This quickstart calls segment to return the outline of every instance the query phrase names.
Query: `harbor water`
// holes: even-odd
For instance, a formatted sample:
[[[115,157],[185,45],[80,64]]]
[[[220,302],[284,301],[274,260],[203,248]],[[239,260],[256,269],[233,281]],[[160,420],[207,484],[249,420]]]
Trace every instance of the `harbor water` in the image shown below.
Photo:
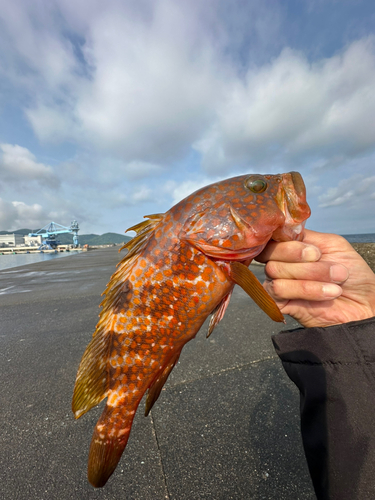
[[[341,235],[351,243],[375,243],[375,233],[367,233],[365,234],[359,234]]]
[[[0,270],[2,270],[21,266],[30,264],[37,263],[59,258],[68,257],[72,255],[77,255],[77,251],[72,251],[68,252],[46,253],[15,254],[0,255]]]

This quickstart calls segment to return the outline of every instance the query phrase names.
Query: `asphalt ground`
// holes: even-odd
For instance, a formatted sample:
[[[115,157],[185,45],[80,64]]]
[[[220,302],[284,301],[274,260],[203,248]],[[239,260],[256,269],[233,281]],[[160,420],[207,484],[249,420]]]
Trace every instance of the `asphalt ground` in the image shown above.
[[[147,418],[143,416],[143,401],[139,407],[127,447],[116,471],[103,489],[95,490],[86,479],[87,457],[93,428],[102,410],[103,403],[75,422],[71,409],[71,399],[78,364],[96,326],[102,292],[119,259],[117,248],[108,248],[41,263],[0,271],[0,424],[0,499],[59,499],[122,499],[149,500],[310,499],[315,498],[304,457],[299,430],[299,394],[287,377],[272,347],[271,335],[284,327],[272,322],[238,286],[223,320],[210,337],[206,339],[207,324],[183,350],[181,356],[157,402]],[[262,280],[262,266],[252,266],[252,270]],[[288,319],[287,329],[297,325],[293,320]]]

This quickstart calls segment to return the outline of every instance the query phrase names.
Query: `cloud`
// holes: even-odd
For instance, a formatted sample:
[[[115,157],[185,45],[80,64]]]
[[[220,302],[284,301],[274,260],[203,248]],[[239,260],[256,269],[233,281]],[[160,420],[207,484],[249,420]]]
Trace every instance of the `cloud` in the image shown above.
[[[28,205],[23,202],[16,201],[10,202],[4,200],[0,198],[0,227],[5,230],[14,230],[22,228],[28,228],[33,229],[42,227],[50,217],[48,213],[43,209],[41,205],[37,204]]]
[[[158,196],[158,192],[156,187],[153,189],[147,186],[141,185],[136,185],[129,188],[129,187],[125,190],[117,190],[109,192],[103,194],[104,203],[112,208],[129,207],[149,202],[156,203]]]
[[[69,36],[61,36],[61,32],[69,33],[68,27],[61,23],[62,19],[57,10],[55,2],[40,1],[37,5],[24,1],[16,0],[3,5],[0,14],[0,39],[2,47],[0,55],[0,75],[13,86],[13,95],[18,91],[23,93],[23,97],[27,96],[25,102],[37,99],[52,105],[56,99],[68,103],[66,91],[77,86],[82,75],[79,61],[75,53],[75,48]]]
[[[0,151],[0,188],[9,221],[39,220],[37,205],[44,207],[40,224],[54,219],[66,226],[73,215],[92,230],[120,230],[140,220],[144,213],[161,212],[202,186],[222,178],[246,172],[276,172],[300,170],[307,180],[309,197],[314,206],[344,219],[341,207],[357,207],[362,195],[350,183],[359,184],[372,177],[375,140],[375,130],[372,124],[375,108],[375,43],[372,37],[363,37],[374,28],[360,16],[354,21],[361,31],[330,23],[338,10],[319,2],[319,9],[302,6],[294,10],[276,0],[232,0],[191,0],[184,2],[169,0],[141,0],[134,2],[119,0],[74,0],[38,0],[37,4],[24,0],[14,0],[5,4],[0,13],[0,109],[5,114],[0,119],[3,147]],[[339,179],[350,180],[356,171],[363,176],[339,185]],[[314,29],[326,13],[332,16],[324,17],[323,30]],[[15,206],[13,200],[22,200],[25,212]],[[369,190],[362,197],[373,202],[373,193]],[[361,221],[364,209],[353,211]],[[346,213],[343,224],[349,224]]]
[[[312,63],[302,54],[287,48],[272,62],[257,69],[250,68],[243,80],[235,80],[217,112],[217,118],[210,128],[194,146],[203,155],[203,164],[208,172],[229,170],[234,165],[243,165],[252,161],[262,164],[296,161],[307,156],[328,157],[338,155],[355,156],[375,147],[375,130],[372,123],[375,112],[375,38],[369,37],[352,43],[343,53]]]
[[[279,47],[284,13],[272,0],[260,8],[258,2],[234,2],[235,8],[229,9],[224,1],[175,3],[171,0],[143,1],[136,4],[112,0],[104,4],[93,0],[87,10],[87,2],[60,0],[58,4],[60,16],[56,16],[56,5],[41,1],[45,9],[30,9],[27,2],[13,2],[6,7],[3,39],[11,54],[3,57],[4,77],[7,69],[19,87],[25,88],[29,95],[24,110],[36,135],[41,141],[54,142],[69,141],[117,158],[128,165],[129,180],[150,170],[146,165],[171,165],[189,152],[192,146],[202,155],[202,162],[207,174],[229,172],[252,164],[277,166],[299,161],[307,155],[328,158],[339,155],[355,156],[375,146],[375,131],[371,125],[375,110],[375,43],[372,37],[357,40],[335,56],[310,62],[302,52],[286,48],[270,60],[270,46]]]
[[[111,0],[105,3],[93,0],[88,9],[86,1],[59,0],[56,4],[41,0],[39,9],[32,8],[26,1],[14,0],[0,15],[4,18],[2,40],[9,47],[3,61],[3,75],[27,94],[25,114],[38,138],[45,143],[68,141],[107,152],[131,165],[135,162],[166,165],[188,153],[192,143],[200,139],[214,119],[217,107],[225,96],[236,73],[236,64],[241,66],[254,54],[261,54],[263,50],[249,50],[249,47],[272,47],[280,26],[280,11],[277,2],[271,1],[259,8],[259,2],[235,0],[229,9],[226,0],[179,2],[169,0],[126,2]]]
[[[166,170],[162,166],[153,163],[138,161],[133,161],[126,164],[124,168],[124,172],[127,178],[131,180],[142,179],[142,178],[153,177],[158,176]]]
[[[180,183],[171,183],[168,187],[171,192],[173,201],[173,205],[177,203],[194,192],[203,187],[218,181],[222,179],[218,177],[213,179],[206,176],[201,176],[197,179],[184,181]]]
[[[328,191],[319,197],[319,207],[324,208],[345,205],[345,208],[356,208],[366,206],[370,202],[375,198],[375,176],[365,177],[359,173],[349,178],[341,180],[336,187],[329,188]]]
[[[36,158],[28,149],[18,145],[4,144],[0,144],[0,149],[2,152],[2,156],[0,159],[0,173],[3,180],[14,183],[18,185],[32,181],[36,182],[47,187],[56,189],[60,183],[52,168],[36,161]]]
[[[110,152],[128,162],[136,161],[152,163],[165,162],[180,156],[188,150],[192,142],[198,139],[212,119],[216,104],[221,98],[225,89],[228,66],[216,57],[213,42],[207,35],[199,18],[199,1],[192,8],[167,0],[144,2],[139,8],[130,3],[113,1],[104,7],[97,2],[87,12],[87,4],[77,1],[72,9],[68,2],[59,1],[59,7],[68,25],[79,30],[79,34],[67,31],[65,25],[57,25],[50,7],[35,24],[43,23],[44,29],[33,31],[32,12],[20,14],[20,19],[16,21],[20,9],[8,7],[6,12],[12,21],[7,27],[9,49],[13,52],[13,70],[18,86],[23,85],[28,89],[29,99],[25,112],[37,136],[43,141],[71,140]],[[34,35],[33,43],[16,42],[19,32],[26,32],[26,39]],[[27,67],[28,81],[19,78],[22,68]],[[47,64],[52,60],[51,69]]]

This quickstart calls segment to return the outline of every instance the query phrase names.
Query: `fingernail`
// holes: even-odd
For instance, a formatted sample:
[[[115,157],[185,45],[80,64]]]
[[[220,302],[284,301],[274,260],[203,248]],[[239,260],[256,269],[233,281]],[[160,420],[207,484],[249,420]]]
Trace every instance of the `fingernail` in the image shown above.
[[[348,277],[348,269],[344,266],[340,264],[336,264],[330,267],[330,276],[332,281],[336,283],[341,283],[345,281]]]
[[[318,248],[313,246],[306,246],[302,251],[302,257],[303,261],[308,262],[313,262],[319,260],[321,254]]]
[[[333,284],[326,284],[322,286],[322,291],[324,296],[328,298],[335,298],[341,295],[342,291],[342,289],[340,286]]]

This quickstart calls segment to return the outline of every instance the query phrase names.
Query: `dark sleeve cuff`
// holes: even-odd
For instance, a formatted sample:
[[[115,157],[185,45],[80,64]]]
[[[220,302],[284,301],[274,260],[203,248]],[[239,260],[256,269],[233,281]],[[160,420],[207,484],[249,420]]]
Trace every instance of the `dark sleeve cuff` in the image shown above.
[[[316,362],[317,358],[322,363],[364,363],[366,364],[375,362],[375,317],[364,320],[351,322],[323,328],[319,327],[313,328],[299,328],[287,331],[283,331],[272,337],[275,349],[282,361],[303,363]]]

